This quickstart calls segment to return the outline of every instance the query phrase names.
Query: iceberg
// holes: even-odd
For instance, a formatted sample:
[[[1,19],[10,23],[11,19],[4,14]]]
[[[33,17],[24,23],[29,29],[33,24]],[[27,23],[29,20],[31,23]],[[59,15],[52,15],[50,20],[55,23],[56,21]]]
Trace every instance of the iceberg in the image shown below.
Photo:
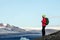
[[[21,37],[20,40],[31,40],[25,37]]]

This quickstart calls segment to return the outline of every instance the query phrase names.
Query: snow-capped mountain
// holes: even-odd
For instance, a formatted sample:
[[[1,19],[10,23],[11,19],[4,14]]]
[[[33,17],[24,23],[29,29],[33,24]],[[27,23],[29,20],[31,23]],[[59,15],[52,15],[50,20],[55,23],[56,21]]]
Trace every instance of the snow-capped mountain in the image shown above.
[[[42,34],[42,30],[32,30],[28,31],[28,33],[35,34]],[[45,32],[46,30],[46,35],[53,33],[58,31],[59,30],[51,29],[46,29]]]
[[[30,34],[42,34],[41,30],[31,30],[27,31],[24,29],[17,27],[13,25],[6,24],[0,23],[0,34],[3,33],[17,33]],[[51,29],[46,29],[46,34],[50,34],[57,31],[59,30]]]
[[[15,26],[7,24],[5,25],[2,23],[0,23],[0,33],[18,33],[25,32],[25,30]]]

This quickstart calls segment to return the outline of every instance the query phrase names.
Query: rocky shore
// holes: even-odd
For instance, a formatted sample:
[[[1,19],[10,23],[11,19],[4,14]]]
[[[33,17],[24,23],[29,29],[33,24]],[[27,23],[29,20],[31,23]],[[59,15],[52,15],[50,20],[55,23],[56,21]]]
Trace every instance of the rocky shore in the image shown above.
[[[57,32],[47,35],[46,36],[34,39],[35,40],[60,40],[60,31],[57,31]]]

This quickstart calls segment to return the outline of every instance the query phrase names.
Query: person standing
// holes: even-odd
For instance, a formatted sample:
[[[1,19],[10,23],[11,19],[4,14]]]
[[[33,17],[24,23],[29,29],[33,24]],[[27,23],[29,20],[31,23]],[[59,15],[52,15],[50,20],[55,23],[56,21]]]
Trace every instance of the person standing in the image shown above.
[[[47,24],[48,26],[49,21],[47,17],[46,19],[46,15],[42,15],[42,22],[41,20],[42,24],[42,36],[45,36],[45,28]]]

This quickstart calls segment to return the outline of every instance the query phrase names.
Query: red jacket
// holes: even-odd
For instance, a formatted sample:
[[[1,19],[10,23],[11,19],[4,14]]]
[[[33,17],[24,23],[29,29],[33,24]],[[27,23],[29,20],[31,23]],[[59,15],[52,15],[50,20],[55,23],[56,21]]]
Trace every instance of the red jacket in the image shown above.
[[[42,22],[42,26],[46,26],[46,18],[43,17]]]

